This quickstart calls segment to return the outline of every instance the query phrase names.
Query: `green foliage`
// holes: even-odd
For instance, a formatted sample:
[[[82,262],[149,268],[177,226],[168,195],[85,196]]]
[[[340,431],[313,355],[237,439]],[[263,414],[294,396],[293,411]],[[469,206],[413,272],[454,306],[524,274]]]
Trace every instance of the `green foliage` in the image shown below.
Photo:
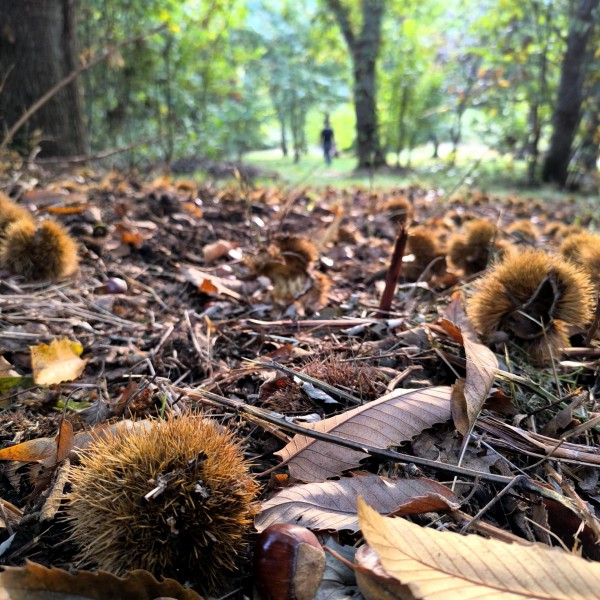
[[[244,5],[236,0],[217,0],[207,3],[196,0],[183,3],[174,0],[145,2],[123,0],[118,3],[109,3],[104,0],[90,0],[81,14],[81,38],[85,54],[93,55],[112,43],[151,29],[158,24],[167,22],[167,30],[128,47],[85,76],[84,87],[86,95],[88,124],[94,149],[118,146],[159,136],[160,142],[151,146],[150,157],[170,159],[174,153],[180,154],[220,155],[225,148],[237,153],[239,136],[253,129],[250,124],[260,120],[261,106],[249,100],[251,96],[250,84],[238,67],[245,61],[254,59],[253,51],[234,35],[246,16]]]
[[[287,154],[287,143],[290,133],[294,157],[297,162],[307,151],[308,143],[306,135],[307,115],[315,108],[326,115],[345,98],[348,92],[343,70],[340,76],[340,63],[331,57],[329,50],[336,47],[336,39],[332,38],[329,30],[325,28],[318,12],[311,10],[311,3],[293,0],[283,2],[272,2],[264,4],[260,13],[261,19],[248,23],[253,29],[256,41],[263,49],[260,67],[279,127],[282,151]]]
[[[87,0],[79,10],[81,56],[84,61],[114,43],[167,23],[165,31],[124,47],[107,61],[83,75],[87,121],[94,152],[151,139],[156,141],[135,151],[151,160],[168,160],[187,155],[240,159],[248,150],[286,145],[297,159],[318,144],[324,116],[329,113],[339,147],[346,149],[353,145],[355,116],[352,107],[351,62],[341,32],[325,2],[317,0]],[[548,139],[569,18],[569,0],[448,0],[444,3],[388,0],[383,26],[377,92],[381,140],[388,152],[394,153],[398,165],[410,166],[415,148],[429,144],[428,155],[438,143],[454,146],[453,159],[461,144],[476,139],[494,149],[526,159],[529,181],[535,180],[538,159]],[[598,76],[591,65],[581,132],[581,160],[593,165],[598,146]],[[361,15],[359,0],[344,0],[345,5],[356,5],[349,13],[352,29],[359,31]]]
[[[435,59],[440,51],[443,39],[436,30],[435,24],[438,10],[435,6],[425,5],[411,1],[401,5],[397,4],[390,6],[383,33],[384,45],[382,53],[379,102],[384,146],[396,153],[398,165],[402,150],[412,150],[417,144],[421,144],[440,136],[441,120],[443,71]]]

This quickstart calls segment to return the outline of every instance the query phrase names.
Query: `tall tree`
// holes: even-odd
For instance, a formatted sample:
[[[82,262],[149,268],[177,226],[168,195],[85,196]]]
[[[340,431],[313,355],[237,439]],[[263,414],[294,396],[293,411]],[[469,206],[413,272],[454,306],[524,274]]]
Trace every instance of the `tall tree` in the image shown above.
[[[0,2],[0,83],[3,87],[0,96],[0,127],[6,130],[20,118],[24,111],[77,67],[75,15],[76,0],[19,0]],[[82,104],[77,79],[57,93],[29,119],[27,126],[18,135],[16,141],[27,142],[35,130],[39,130],[42,154],[46,156],[65,156],[85,153],[87,147],[82,115]]]
[[[306,125],[309,112],[316,108],[325,113],[347,97],[347,87],[341,63],[337,58],[330,42],[338,45],[342,59],[347,58],[342,41],[334,34],[324,30],[329,23],[322,22],[320,13],[312,12],[310,2],[299,0],[280,0],[269,5],[265,4],[253,24],[256,37],[254,46],[265,48],[260,60],[265,79],[268,83],[269,94],[280,128],[282,149],[285,155],[287,148],[287,132],[291,132],[291,143],[296,163],[307,150]]]
[[[542,175],[543,181],[557,183],[563,187],[567,181],[569,164],[571,157],[573,144],[580,120],[583,97],[583,88],[588,62],[588,42],[592,37],[594,26],[598,20],[597,10],[600,0],[579,0],[570,24],[566,50],[563,58],[557,99],[553,115],[553,132],[548,152],[543,166]]]
[[[354,86],[354,99],[356,118],[358,167],[377,167],[385,164],[385,158],[380,145],[377,124],[376,97],[376,63],[381,43],[381,28],[383,15],[385,8],[385,0],[361,0],[362,23],[359,32],[355,33],[350,16],[350,8],[339,0],[326,0],[327,5],[334,15],[349,49],[353,64]]]

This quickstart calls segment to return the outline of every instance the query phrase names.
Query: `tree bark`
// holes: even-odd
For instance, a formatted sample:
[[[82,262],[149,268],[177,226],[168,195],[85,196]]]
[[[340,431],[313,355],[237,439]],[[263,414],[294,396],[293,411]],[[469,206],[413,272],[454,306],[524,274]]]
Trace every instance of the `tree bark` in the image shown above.
[[[3,86],[0,95],[0,126],[5,131],[40,97],[77,68],[76,30],[75,17],[76,0],[4,0],[0,5],[0,82]],[[22,148],[29,147],[35,131],[39,129],[41,136],[41,156],[68,156],[85,154],[88,148],[83,123],[82,101],[79,86],[76,80],[57,93],[38,111],[32,115],[26,126],[19,132],[15,141]]]
[[[553,132],[549,149],[544,162],[542,173],[542,181],[556,183],[564,187],[567,181],[569,164],[571,157],[573,144],[581,116],[581,108],[583,97],[583,86],[588,63],[587,54],[588,41],[592,36],[595,23],[598,18],[594,13],[598,6],[600,0],[579,0],[576,11],[571,20],[567,42],[567,46],[563,59],[557,99],[553,115]]]
[[[586,120],[586,126],[581,145],[581,164],[586,172],[591,173],[598,171],[598,161],[600,153],[600,85],[597,85],[595,95],[592,101],[588,116]]]
[[[350,52],[353,64],[354,86],[354,99],[356,119],[356,125],[358,168],[367,168],[385,165],[385,158],[380,145],[378,132],[376,102],[376,63],[381,41],[381,26],[386,0],[361,0],[362,24],[361,31],[356,35],[351,26],[349,8],[342,4],[341,0],[326,0],[327,5],[335,16]]]

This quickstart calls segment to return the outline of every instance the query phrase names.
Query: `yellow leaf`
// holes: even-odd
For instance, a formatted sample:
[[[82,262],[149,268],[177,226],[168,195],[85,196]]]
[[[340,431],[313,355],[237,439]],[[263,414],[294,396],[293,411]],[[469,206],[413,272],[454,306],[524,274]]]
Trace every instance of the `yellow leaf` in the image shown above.
[[[600,587],[600,565],[561,551],[540,545],[521,546],[484,538],[474,535],[467,536],[420,527],[403,519],[383,517],[359,498],[358,507],[360,527],[370,547],[375,550],[386,573],[409,587],[415,599],[434,598],[438,600],[453,600],[457,598],[483,598],[490,600],[529,598],[555,600],[592,600],[597,598]]]
[[[50,345],[42,344],[30,348],[34,382],[40,385],[47,385],[59,383],[65,381],[71,381],[79,377],[83,371],[86,361],[79,358],[84,348],[79,342],[70,340],[66,337],[58,340],[53,340]]]

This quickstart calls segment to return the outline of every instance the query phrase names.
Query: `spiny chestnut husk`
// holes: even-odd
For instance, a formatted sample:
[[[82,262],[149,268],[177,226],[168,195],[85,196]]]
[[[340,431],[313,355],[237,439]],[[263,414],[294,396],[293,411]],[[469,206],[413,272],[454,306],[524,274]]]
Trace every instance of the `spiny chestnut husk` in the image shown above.
[[[360,364],[340,360],[336,355],[327,358],[310,361],[301,368],[301,372],[330,385],[337,388],[348,389],[364,402],[374,400],[385,393],[385,386],[382,373],[378,369]],[[275,375],[273,380],[266,382],[261,388],[259,398],[264,408],[285,414],[306,412],[314,409],[315,404],[302,389],[301,385],[289,378],[281,378]]]
[[[254,570],[255,574],[255,587],[262,600],[312,600],[316,594],[323,576],[326,562],[323,550],[315,535],[304,527],[291,524],[275,524],[266,528],[260,535],[255,548]]]
[[[12,223],[19,220],[27,220],[33,222],[33,219],[29,211],[25,208],[17,204],[7,196],[0,192],[0,236],[2,236],[7,227]]]
[[[540,234],[538,229],[530,220],[524,219],[519,219],[509,224],[506,228],[506,233],[510,235],[514,242],[530,245],[534,245]]]
[[[383,203],[382,210],[388,213],[391,221],[396,224],[405,226],[411,222],[413,217],[413,208],[410,200],[402,196],[398,196],[390,199]]]
[[[98,440],[81,456],[81,465],[72,473],[72,490],[68,498],[67,519],[71,528],[71,538],[80,548],[79,565],[94,566],[118,575],[134,569],[146,569],[155,575],[190,581],[205,591],[217,588],[228,572],[236,568],[236,556],[246,549],[246,536],[256,512],[255,498],[259,487],[249,473],[241,447],[234,441],[233,434],[215,422],[196,416],[186,415],[164,421],[153,421],[148,428],[108,436]]]
[[[532,249],[525,249],[520,251],[512,250],[485,276],[479,280],[476,291],[467,302],[467,313],[472,323],[487,342],[498,332],[502,332],[525,350],[536,365],[544,364],[559,353],[560,349],[568,344],[568,325],[583,327],[591,320],[594,306],[593,284],[589,276],[584,270],[569,262]]]
[[[312,268],[318,257],[318,250],[313,241],[300,236],[284,236],[268,247],[260,249],[257,254],[248,258],[245,263],[254,275],[264,275],[271,280],[273,287],[272,295],[275,302],[284,306],[288,306],[298,301],[300,305],[310,310],[317,310],[323,307],[327,302],[328,293],[331,283],[328,277]]]
[[[52,221],[43,221],[38,228],[32,218],[21,218],[7,225],[0,241],[0,266],[24,277],[28,280],[56,280],[72,274],[76,271],[78,265],[77,246],[75,242],[59,224]]]
[[[433,233],[421,227],[410,230],[407,244],[408,250],[414,257],[414,261],[405,263],[402,270],[405,278],[410,281],[417,280],[429,266],[431,275],[442,275],[446,269],[445,253],[438,243]]]
[[[451,243],[449,254],[451,262],[456,266],[462,269],[467,276],[484,270],[487,266],[490,256],[490,252],[494,249],[497,230],[494,224],[483,219],[475,219],[467,224],[464,235],[458,235],[454,237]]]
[[[582,267],[587,271],[598,286],[598,281],[600,277],[600,235],[594,234],[587,232],[582,232],[570,235],[565,239],[560,248],[561,254],[567,259]]]

